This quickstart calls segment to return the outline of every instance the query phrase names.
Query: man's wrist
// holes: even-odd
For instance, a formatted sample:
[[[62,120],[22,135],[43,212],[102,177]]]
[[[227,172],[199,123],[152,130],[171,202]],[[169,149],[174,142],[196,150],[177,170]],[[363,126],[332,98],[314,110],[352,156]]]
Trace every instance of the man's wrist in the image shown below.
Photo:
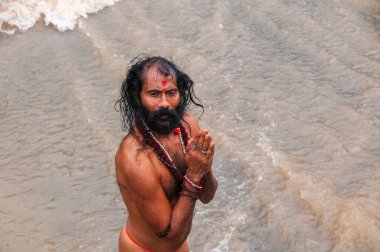
[[[187,184],[191,186],[193,188],[198,192],[201,192],[203,188],[201,183],[199,182],[195,182],[190,179],[186,174],[183,178],[183,183]]]
[[[200,183],[198,183],[191,181],[186,174],[183,178],[181,195],[188,196],[192,198],[192,199],[196,201],[200,196],[202,192],[203,187],[202,186]]]
[[[190,173],[192,172],[187,172],[185,176],[194,183],[197,184],[201,185],[199,184],[201,184],[202,177],[198,175],[194,174]]]
[[[198,193],[193,193],[186,190],[182,190],[180,193],[180,195],[188,197],[195,201],[199,199],[200,195],[196,194]]]

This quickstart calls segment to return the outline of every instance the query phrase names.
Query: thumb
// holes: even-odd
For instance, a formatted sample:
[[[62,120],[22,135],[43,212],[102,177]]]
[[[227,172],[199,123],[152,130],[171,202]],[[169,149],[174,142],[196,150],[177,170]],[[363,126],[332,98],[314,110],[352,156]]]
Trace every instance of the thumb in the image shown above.
[[[190,138],[187,143],[186,149],[186,153],[190,153],[189,152],[191,148],[191,146],[194,140],[193,138]]]

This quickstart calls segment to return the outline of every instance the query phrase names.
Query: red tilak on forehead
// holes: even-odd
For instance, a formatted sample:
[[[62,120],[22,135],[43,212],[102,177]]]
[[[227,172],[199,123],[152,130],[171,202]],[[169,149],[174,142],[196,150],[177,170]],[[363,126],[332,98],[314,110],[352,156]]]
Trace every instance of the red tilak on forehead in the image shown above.
[[[165,80],[162,81],[162,85],[164,88],[167,84],[167,81]]]

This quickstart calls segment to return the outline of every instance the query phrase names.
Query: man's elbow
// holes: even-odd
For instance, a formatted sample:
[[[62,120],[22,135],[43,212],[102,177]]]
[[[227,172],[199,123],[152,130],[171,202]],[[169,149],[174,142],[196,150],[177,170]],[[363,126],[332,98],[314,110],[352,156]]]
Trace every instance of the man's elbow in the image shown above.
[[[215,195],[215,193],[211,195],[209,195],[206,197],[200,197],[199,200],[204,204],[209,204],[207,203],[211,202]]]
[[[213,183],[214,185],[214,189],[213,187],[212,193],[209,194],[199,198],[202,203],[205,204],[209,204],[207,203],[211,202],[215,195],[216,191],[218,187],[218,183],[216,179],[215,178]]]

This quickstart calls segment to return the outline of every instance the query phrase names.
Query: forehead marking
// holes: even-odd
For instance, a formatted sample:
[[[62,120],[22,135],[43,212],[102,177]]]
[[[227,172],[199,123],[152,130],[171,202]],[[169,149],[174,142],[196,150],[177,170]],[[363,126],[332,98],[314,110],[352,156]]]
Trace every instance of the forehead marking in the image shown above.
[[[164,79],[161,83],[163,88],[164,87],[167,85],[167,81],[165,80]]]

